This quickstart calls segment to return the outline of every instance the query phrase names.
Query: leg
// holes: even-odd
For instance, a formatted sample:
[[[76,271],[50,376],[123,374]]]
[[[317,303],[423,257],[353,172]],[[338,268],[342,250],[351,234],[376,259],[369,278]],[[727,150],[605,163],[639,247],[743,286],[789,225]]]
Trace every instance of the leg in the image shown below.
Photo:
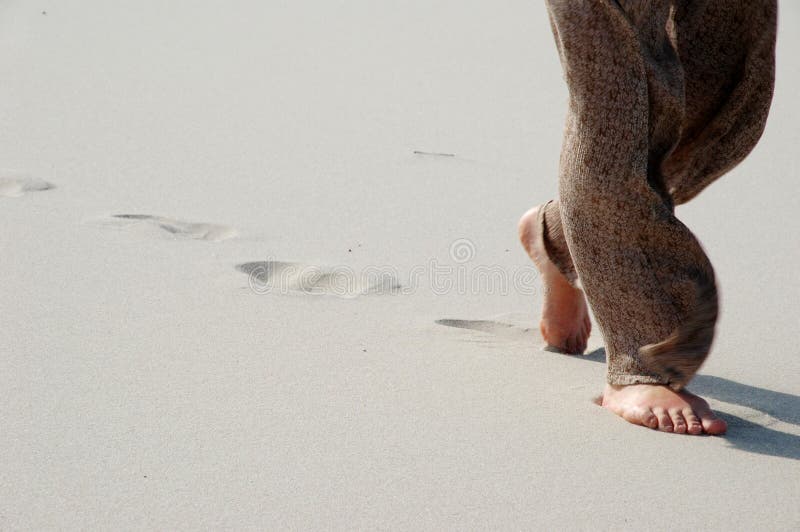
[[[577,286],[577,275],[563,235],[557,201],[551,201],[544,205],[531,209],[521,218],[519,226],[521,240],[526,250],[540,270],[545,288],[545,298],[541,328],[542,334],[549,344],[568,352],[577,340],[588,338],[591,326],[583,293]],[[625,387],[609,387],[604,395],[604,405],[630,422],[664,430],[670,430],[692,434],[725,432],[725,423],[715,416],[703,399],[686,392],[678,393],[662,386],[644,385],[632,385]],[[585,349],[585,344],[579,344],[579,353]]]
[[[742,161],[754,147],[763,132],[772,98],[774,82],[777,5],[776,0],[675,0],[672,24],[673,39],[683,68],[685,109],[679,142],[660,164],[663,187],[674,205],[686,203],[712,182]],[[676,393],[664,389],[656,390],[642,385],[623,388],[608,386],[603,405],[632,422],[644,420],[647,426],[672,427],[675,432],[698,433],[702,431],[713,434],[726,431],[724,422],[716,418],[702,399],[686,392]],[[643,406],[649,404],[651,413],[642,414]],[[669,345],[669,339],[660,348]]]
[[[669,42],[666,28],[670,10],[669,2],[617,2],[610,0],[549,0],[549,8],[570,91],[570,105],[561,164],[559,186],[564,233],[574,264],[605,339],[609,364],[605,405],[630,421],[669,430],[697,432],[700,425],[696,415],[706,414],[707,405],[698,398],[668,389],[664,384],[679,389],[691,378],[710,348],[717,311],[713,269],[693,234],[675,218],[658,169],[663,158],[677,140],[680,130],[683,79],[680,64]],[[710,418],[705,424],[707,432],[725,430],[721,421]]]
[[[676,47],[684,70],[685,84],[685,115],[680,139],[673,151],[662,163],[662,172],[667,188],[676,205],[689,201],[709,184],[742,161],[753,148],[763,132],[772,98],[774,85],[777,2],[773,0],[676,0],[674,27]]]
[[[570,354],[578,354],[584,352],[591,329],[591,323],[583,291],[577,285],[577,275],[564,239],[557,202],[552,201],[542,206],[531,209],[522,216],[519,223],[519,235],[523,246],[540,271],[544,290],[544,302],[540,327],[542,335],[548,344]]]

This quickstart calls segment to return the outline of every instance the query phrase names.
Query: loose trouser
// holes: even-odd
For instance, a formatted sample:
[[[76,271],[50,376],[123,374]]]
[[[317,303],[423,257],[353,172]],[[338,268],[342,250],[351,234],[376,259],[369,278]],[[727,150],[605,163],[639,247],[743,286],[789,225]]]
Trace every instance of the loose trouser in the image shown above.
[[[710,351],[717,315],[717,293],[712,265],[692,232],[674,216],[674,206],[686,202],[737,164],[754,148],[763,131],[773,93],[777,2],[766,0],[546,0],[569,92],[569,107],[560,166],[559,200],[547,203],[540,218],[547,251],[560,270],[575,284],[579,279],[605,340],[608,362],[608,380],[611,384],[660,383],[680,388],[690,380]]]

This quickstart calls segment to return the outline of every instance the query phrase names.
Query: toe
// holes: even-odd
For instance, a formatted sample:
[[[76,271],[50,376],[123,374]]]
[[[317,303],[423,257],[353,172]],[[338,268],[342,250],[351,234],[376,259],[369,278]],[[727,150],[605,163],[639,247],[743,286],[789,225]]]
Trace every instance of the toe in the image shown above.
[[[660,407],[656,407],[652,409],[652,410],[658,421],[658,426],[659,430],[666,432],[673,432],[673,425],[672,420],[670,416],[666,410]]]
[[[659,429],[659,421],[653,412],[648,408],[640,408],[624,409],[613,409],[611,410],[630,423],[647,427],[653,429]]]
[[[582,331],[577,331],[574,337],[575,339],[575,354],[581,354],[585,349],[585,338],[583,335]]]
[[[574,336],[568,336],[564,343],[563,350],[567,353],[571,354],[574,353],[575,347],[575,341]]]
[[[584,336],[579,339],[579,353],[584,353],[587,347],[587,340],[585,336]]]
[[[687,432],[694,435],[702,433],[703,429],[702,425],[699,418],[695,414],[693,410],[689,408],[685,408],[682,413],[687,425]]]
[[[695,408],[695,412],[699,417],[703,430],[708,434],[713,435],[724,434],[727,429],[727,423],[723,420],[715,415],[706,405],[699,408]]]
[[[572,354],[579,354],[582,352],[581,345],[581,340],[580,333],[576,333],[571,336],[571,340],[572,350],[569,352]]]
[[[580,335],[581,334],[577,333],[573,336],[573,349],[572,353],[575,354],[579,354],[581,351],[581,342]]]
[[[659,421],[658,419],[651,409],[646,409],[641,412],[639,418],[641,424],[649,428],[653,429],[657,429],[659,426]]]
[[[669,414],[673,424],[673,432],[680,434],[686,433],[687,429],[687,423],[680,409],[670,409]]]
[[[701,417],[701,420],[704,431],[708,434],[713,435],[717,435],[724,434],[727,429],[727,423],[723,420],[715,415],[711,414],[711,416],[705,417]]]

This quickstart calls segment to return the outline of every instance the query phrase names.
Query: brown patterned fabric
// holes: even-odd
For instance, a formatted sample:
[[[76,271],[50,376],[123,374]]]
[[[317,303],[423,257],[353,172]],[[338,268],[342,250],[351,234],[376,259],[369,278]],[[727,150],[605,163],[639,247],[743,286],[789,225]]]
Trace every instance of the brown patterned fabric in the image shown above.
[[[542,220],[547,250],[552,260],[572,282],[578,277],[606,342],[609,384],[661,383],[680,388],[690,380],[710,351],[717,314],[717,296],[713,268],[694,234],[674,216],[674,205],[684,203],[743,160],[762,135],[773,93],[777,3],[773,0],[546,0],[570,96],[559,175],[559,200],[547,204]]]

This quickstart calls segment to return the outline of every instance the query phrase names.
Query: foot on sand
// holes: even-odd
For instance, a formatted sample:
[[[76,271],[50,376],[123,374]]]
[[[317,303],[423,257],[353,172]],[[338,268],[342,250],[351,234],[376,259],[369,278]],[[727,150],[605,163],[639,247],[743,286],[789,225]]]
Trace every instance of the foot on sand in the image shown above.
[[[569,354],[580,354],[585,351],[591,330],[591,324],[583,291],[572,286],[567,279],[550,260],[539,235],[538,220],[539,207],[535,207],[524,214],[520,220],[518,226],[521,243],[540,271],[544,289],[544,302],[540,327],[542,335],[549,345]]]
[[[715,415],[705,400],[686,391],[677,392],[666,386],[660,385],[644,384],[617,386],[608,384],[599,403],[628,422],[667,432],[696,435],[704,432],[711,435],[725,434],[727,423]]]

